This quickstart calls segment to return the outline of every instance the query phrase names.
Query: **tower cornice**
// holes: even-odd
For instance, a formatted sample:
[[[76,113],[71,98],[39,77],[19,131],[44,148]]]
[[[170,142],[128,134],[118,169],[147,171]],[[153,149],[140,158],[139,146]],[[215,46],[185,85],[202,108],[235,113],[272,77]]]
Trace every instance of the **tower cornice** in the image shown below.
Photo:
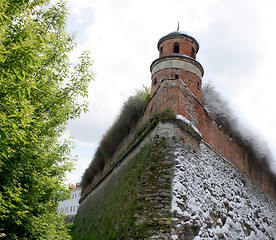
[[[156,66],[157,65],[163,62],[169,62],[169,64],[164,65],[163,68],[185,68],[189,67],[187,64],[195,66],[195,67],[199,70],[200,74],[198,72],[197,74],[201,79],[204,74],[204,70],[202,66],[199,62],[192,58],[188,56],[180,54],[170,54],[160,57],[153,61],[150,67],[150,72],[151,70],[152,76],[156,71],[157,73],[158,69],[154,69]],[[188,63],[184,65],[180,63],[182,62],[186,63]],[[183,69],[186,70],[190,70],[188,69]],[[173,62],[174,64],[170,64]],[[180,64],[176,64],[177,62]]]

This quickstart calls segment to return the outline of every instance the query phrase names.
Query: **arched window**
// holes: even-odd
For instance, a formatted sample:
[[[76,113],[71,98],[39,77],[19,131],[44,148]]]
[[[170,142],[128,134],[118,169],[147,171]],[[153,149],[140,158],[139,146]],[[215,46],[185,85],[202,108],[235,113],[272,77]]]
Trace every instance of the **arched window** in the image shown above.
[[[195,52],[194,48],[192,48],[191,53],[191,57],[194,58],[195,58]]]
[[[173,53],[179,53],[179,43],[175,42],[177,43],[174,43]]]
[[[161,47],[160,50],[160,56],[164,55],[163,54],[163,47]]]

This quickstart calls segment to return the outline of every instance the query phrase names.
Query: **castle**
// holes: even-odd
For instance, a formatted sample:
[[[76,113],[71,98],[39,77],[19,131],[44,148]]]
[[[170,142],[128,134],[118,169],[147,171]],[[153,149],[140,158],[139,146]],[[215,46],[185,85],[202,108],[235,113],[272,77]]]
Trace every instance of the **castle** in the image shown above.
[[[90,233],[97,239],[218,239],[272,239],[276,238],[275,227],[276,192],[275,183],[275,177],[268,173],[246,148],[233,138],[225,129],[210,118],[202,103],[201,87],[204,71],[202,66],[196,59],[196,55],[199,50],[199,44],[194,38],[181,31],[175,31],[161,38],[157,45],[159,56],[150,66],[152,82],[150,100],[144,115],[138,126],[143,126],[139,136],[132,140],[136,134],[132,133],[116,152],[113,164],[106,167],[105,171],[84,190],[75,223],[76,227],[75,232],[77,236],[84,236],[87,229],[92,229]],[[163,115],[169,109],[176,113],[176,117]],[[88,222],[86,227],[79,222],[86,218]],[[115,218],[111,221],[104,223],[109,217]],[[107,229],[100,224],[108,224]]]

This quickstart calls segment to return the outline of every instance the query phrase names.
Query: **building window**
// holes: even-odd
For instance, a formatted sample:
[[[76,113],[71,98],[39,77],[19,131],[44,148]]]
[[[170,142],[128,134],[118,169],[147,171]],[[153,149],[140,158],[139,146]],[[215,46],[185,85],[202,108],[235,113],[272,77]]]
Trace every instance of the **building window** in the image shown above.
[[[195,58],[195,52],[194,48],[192,48],[191,53],[191,57],[194,58]]]
[[[163,54],[163,47],[161,47],[160,50],[160,56],[164,55]]]
[[[154,84],[156,84],[157,83],[157,79],[155,78],[154,80]]]
[[[197,82],[197,86],[198,90],[200,90],[200,86],[199,82]]]
[[[178,79],[179,75],[177,74],[175,74],[175,79]]]
[[[176,42],[174,45],[173,52],[174,53],[179,53],[179,43]]]

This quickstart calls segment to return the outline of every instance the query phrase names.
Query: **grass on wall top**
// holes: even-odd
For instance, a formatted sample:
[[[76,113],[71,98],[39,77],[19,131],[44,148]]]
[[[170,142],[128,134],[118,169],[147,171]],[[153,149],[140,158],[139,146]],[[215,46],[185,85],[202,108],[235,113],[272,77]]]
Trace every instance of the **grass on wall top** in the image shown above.
[[[148,104],[150,97],[150,89],[145,86],[142,90],[137,90],[135,95],[131,96],[124,104],[119,115],[113,125],[109,129],[103,137],[97,149],[93,159],[89,166],[85,171],[82,177],[81,185],[82,189],[83,189],[91,183],[94,177],[97,173],[102,172],[105,166],[112,157],[117,148],[124,138],[128,136],[133,129],[144,114],[146,108]]]

